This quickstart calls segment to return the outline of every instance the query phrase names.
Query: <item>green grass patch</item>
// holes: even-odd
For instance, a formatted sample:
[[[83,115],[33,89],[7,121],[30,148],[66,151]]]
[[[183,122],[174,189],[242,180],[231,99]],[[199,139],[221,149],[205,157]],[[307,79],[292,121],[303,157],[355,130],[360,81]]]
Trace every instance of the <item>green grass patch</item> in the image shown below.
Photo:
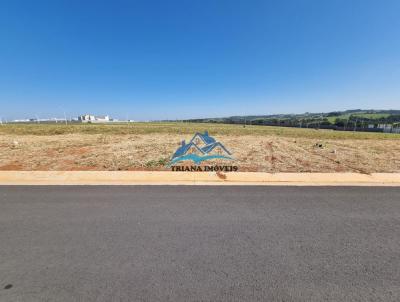
[[[328,121],[333,124],[335,123],[336,119],[349,119],[351,115],[352,118],[364,118],[376,120],[383,118],[386,118],[390,116],[390,114],[372,113],[355,113],[353,114],[345,114],[338,116],[333,116],[327,117]]]
[[[150,134],[154,133],[165,134],[191,135],[197,132],[209,131],[210,135],[247,135],[266,136],[270,135],[277,136],[299,138],[336,139],[400,139],[400,134],[359,132],[308,129],[302,128],[296,128],[269,126],[249,126],[225,124],[205,123],[190,123],[174,122],[172,123],[146,123],[116,124],[72,124],[68,125],[60,124],[6,124],[0,125],[0,134],[19,135],[38,135],[42,136],[55,135],[78,134],[93,134],[114,135],[121,135]]]

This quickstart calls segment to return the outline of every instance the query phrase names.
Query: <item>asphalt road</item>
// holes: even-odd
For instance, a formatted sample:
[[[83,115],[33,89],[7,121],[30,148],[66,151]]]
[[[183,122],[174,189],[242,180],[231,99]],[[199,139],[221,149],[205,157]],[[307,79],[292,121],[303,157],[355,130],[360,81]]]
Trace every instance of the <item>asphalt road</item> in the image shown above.
[[[0,301],[256,301],[400,301],[400,188],[268,187],[171,187],[67,187],[0,187]]]

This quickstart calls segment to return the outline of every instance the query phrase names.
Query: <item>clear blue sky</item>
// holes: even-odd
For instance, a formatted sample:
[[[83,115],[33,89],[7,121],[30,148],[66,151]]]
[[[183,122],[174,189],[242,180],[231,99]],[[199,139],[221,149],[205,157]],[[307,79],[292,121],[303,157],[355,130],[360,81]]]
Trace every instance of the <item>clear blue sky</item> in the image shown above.
[[[36,1],[2,0],[0,6],[0,117],[9,119],[36,116],[42,117],[61,116],[65,110],[69,117],[82,113],[109,114],[115,117],[143,120],[223,116],[250,114],[313,112],[357,108],[400,109],[400,0],[277,0],[273,1],[243,0],[200,0],[86,1],[66,0]]]

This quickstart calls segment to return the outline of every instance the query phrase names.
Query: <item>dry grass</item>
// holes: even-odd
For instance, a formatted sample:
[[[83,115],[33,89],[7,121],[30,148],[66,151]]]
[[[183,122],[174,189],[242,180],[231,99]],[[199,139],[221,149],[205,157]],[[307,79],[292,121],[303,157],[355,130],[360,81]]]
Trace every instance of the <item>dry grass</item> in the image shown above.
[[[257,126],[247,127],[233,125],[161,123],[139,124],[126,125],[75,125],[66,127],[65,125],[14,125],[0,126],[0,170],[163,170],[182,139],[189,140],[195,132],[206,129],[232,151],[240,171],[291,172],[343,172],[347,171],[367,173],[376,172],[400,172],[400,135],[344,132]]]
[[[283,137],[326,139],[400,139],[400,134],[392,134],[344,131],[322,130],[307,129],[267,126],[250,126],[222,124],[188,123],[131,123],[127,124],[119,123],[111,124],[71,124],[67,125],[61,124],[6,124],[0,125],[0,135],[4,134],[19,135],[34,135],[41,136],[75,134],[92,134],[115,135],[163,134],[193,135],[196,132],[200,132],[207,130],[214,135],[220,135],[269,136],[271,135]]]

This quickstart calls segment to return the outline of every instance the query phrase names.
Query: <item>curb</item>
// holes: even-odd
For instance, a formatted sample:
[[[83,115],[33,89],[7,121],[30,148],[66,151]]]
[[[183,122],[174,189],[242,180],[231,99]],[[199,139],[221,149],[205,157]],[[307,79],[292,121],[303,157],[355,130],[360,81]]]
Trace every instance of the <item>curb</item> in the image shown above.
[[[252,172],[233,172],[224,174],[212,172],[182,172],[160,171],[0,171],[0,185],[284,185],[307,186],[400,186],[400,173],[377,173],[369,174],[347,173],[274,173]]]

